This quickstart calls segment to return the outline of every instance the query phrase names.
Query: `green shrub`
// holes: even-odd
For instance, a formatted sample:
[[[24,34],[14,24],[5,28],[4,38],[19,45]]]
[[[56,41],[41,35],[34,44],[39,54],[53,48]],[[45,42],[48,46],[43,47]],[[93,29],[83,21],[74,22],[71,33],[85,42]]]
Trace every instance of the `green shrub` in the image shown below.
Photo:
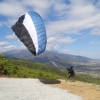
[[[26,61],[25,59],[25,61],[21,60],[17,60],[5,58],[4,56],[0,55],[0,75],[3,75],[1,74],[6,75],[11,77],[26,78],[40,78],[55,79],[66,79],[67,73],[66,71],[63,71],[59,69],[55,68],[51,66],[46,65],[41,63]],[[91,83],[100,84],[100,78],[94,78],[88,75],[78,74],[76,74],[75,77],[72,77],[76,80],[87,82]]]

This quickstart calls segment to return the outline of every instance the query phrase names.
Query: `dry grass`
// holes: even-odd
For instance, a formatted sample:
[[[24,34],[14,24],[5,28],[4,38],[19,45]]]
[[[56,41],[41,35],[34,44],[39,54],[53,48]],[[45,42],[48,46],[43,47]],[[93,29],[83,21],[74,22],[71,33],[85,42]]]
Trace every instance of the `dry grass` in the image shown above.
[[[52,87],[55,87],[60,88],[66,90],[70,91],[69,92],[80,96],[83,97],[83,100],[100,100],[100,85],[97,85],[83,82],[78,81],[72,82],[68,82],[70,81],[66,82],[65,80],[59,80],[62,82],[59,84],[51,84]]]

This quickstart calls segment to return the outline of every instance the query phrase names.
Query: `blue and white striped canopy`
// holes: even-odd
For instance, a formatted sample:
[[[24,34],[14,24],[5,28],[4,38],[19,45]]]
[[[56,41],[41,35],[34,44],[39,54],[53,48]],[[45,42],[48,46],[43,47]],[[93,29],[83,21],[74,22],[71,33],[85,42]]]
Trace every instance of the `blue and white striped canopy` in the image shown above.
[[[14,25],[11,27],[13,31],[14,31],[16,35],[24,44],[29,50],[32,54],[37,55],[43,52],[44,52],[44,51],[46,47],[47,40],[46,35],[46,30],[44,24],[44,23],[41,17],[38,13],[31,11],[29,12],[28,12],[22,15],[15,24],[16,25]]]

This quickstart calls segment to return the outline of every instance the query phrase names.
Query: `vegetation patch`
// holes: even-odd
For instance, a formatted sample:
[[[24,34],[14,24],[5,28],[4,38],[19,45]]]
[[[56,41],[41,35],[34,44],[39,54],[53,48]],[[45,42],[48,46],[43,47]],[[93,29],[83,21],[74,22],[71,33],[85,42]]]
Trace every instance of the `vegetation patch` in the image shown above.
[[[55,68],[51,66],[36,62],[34,62],[23,60],[18,60],[6,58],[4,56],[0,55],[0,75],[3,76],[15,77],[20,78],[32,78],[47,79],[66,79],[67,73],[67,71],[64,71],[57,68]],[[100,84],[100,78],[95,78],[91,76],[87,75],[80,74],[76,73],[75,77],[72,78],[75,80],[82,81],[96,84]]]
[[[45,65],[40,63],[33,62],[20,60],[9,59],[4,57],[1,55],[0,56],[0,75],[6,75],[12,77],[27,78],[44,78],[53,79],[51,78],[56,79],[61,79],[65,77],[63,76],[67,74],[65,73],[64,73],[60,70],[56,68],[54,68],[50,66]]]

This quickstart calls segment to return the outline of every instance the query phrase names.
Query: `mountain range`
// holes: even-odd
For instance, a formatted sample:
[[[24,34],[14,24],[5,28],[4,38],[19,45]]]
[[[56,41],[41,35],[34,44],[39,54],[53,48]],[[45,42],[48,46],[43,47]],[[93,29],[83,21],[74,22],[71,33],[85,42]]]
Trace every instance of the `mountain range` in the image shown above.
[[[35,56],[29,52],[29,51],[25,49],[26,50],[13,50],[7,51],[3,53],[2,54],[7,57],[15,59],[21,59],[26,60],[39,62],[49,65],[59,68],[63,70],[67,70],[65,69],[71,66],[75,66],[74,67],[76,71],[84,73],[84,72],[88,73],[97,74],[95,73],[100,73],[100,60],[96,60],[82,56],[79,56],[67,54],[61,53],[54,51],[46,51],[43,53],[37,56]]]

